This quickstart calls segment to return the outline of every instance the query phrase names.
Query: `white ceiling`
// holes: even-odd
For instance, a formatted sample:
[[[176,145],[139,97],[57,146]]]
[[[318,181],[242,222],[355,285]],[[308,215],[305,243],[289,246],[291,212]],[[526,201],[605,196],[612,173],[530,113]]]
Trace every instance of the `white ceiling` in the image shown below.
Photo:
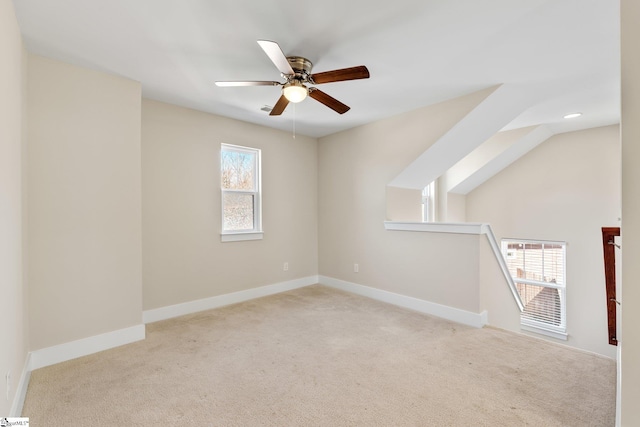
[[[534,103],[504,129],[546,124],[555,132],[619,123],[619,3],[614,0],[403,0],[387,1],[355,0],[326,0],[322,3],[303,0],[179,0],[13,0],[26,44],[30,52],[131,78],[142,83],[143,93],[146,97],[280,129],[292,131],[294,119],[297,133],[319,137],[502,83],[544,88],[545,98]],[[314,73],[364,64],[370,69],[371,79],[321,85],[321,89],[353,108],[341,116],[310,98],[294,107],[291,103],[281,117],[271,117],[259,108],[273,105],[280,95],[278,87],[215,87],[215,80],[281,80],[279,73],[255,41],[261,39],[277,41],[286,55],[305,56],[314,63]],[[584,116],[566,121],[562,116],[579,110]]]

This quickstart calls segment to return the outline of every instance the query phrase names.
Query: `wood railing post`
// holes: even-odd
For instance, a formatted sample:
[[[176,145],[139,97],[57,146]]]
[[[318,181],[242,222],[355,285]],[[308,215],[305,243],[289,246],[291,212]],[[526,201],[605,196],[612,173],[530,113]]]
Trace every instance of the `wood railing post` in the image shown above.
[[[616,287],[615,246],[617,246],[614,240],[616,236],[620,236],[620,227],[602,227],[603,248],[605,273],[606,288],[607,308],[608,326],[609,344],[617,346],[616,327],[616,314],[617,310]]]

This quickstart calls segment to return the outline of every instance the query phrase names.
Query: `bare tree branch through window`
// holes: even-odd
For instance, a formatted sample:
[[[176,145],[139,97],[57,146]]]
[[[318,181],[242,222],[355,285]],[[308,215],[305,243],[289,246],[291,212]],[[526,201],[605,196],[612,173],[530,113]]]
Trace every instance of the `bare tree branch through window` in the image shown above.
[[[223,232],[232,232],[259,231],[260,225],[259,216],[260,212],[259,173],[259,163],[260,150],[250,148],[231,146],[223,144],[221,152],[221,180],[223,217],[222,226]]]

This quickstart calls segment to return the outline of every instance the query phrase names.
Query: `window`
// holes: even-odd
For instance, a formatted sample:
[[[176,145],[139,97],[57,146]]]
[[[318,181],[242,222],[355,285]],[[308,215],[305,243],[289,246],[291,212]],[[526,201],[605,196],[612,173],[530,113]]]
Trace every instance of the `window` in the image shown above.
[[[222,203],[222,241],[251,240],[262,238],[261,219],[261,181],[260,177],[261,151],[256,149],[231,145],[222,144],[221,151],[221,181]]]
[[[502,243],[502,251],[510,273],[516,285],[524,306],[524,310],[521,314],[521,324],[523,329],[541,333],[558,338],[566,339],[566,289],[565,264],[566,242],[556,242],[504,239]]]
[[[435,181],[433,181],[423,189],[422,194],[422,222],[431,222],[435,221]]]

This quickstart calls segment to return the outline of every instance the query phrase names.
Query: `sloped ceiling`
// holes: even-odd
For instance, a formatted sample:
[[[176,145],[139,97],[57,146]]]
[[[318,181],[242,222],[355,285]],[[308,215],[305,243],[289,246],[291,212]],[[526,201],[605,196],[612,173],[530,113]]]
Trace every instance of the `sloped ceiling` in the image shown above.
[[[501,84],[544,88],[544,97],[533,99],[504,129],[546,124],[554,133],[615,123],[619,122],[619,2],[610,0],[400,0],[388,2],[326,0],[322,3],[302,1],[210,0],[13,0],[27,48],[34,53],[76,64],[121,75],[141,82],[146,97],[288,131],[295,125],[297,133],[318,137]],[[218,88],[214,80],[280,80],[279,73],[255,41],[261,39],[277,41],[287,55],[305,56],[313,62],[315,72],[366,64],[371,73],[371,79],[322,85],[322,89],[353,108],[342,116],[309,98],[278,117],[270,117],[260,107],[273,105],[280,94],[277,87]],[[576,111],[584,113],[579,119],[563,120],[563,115]]]

